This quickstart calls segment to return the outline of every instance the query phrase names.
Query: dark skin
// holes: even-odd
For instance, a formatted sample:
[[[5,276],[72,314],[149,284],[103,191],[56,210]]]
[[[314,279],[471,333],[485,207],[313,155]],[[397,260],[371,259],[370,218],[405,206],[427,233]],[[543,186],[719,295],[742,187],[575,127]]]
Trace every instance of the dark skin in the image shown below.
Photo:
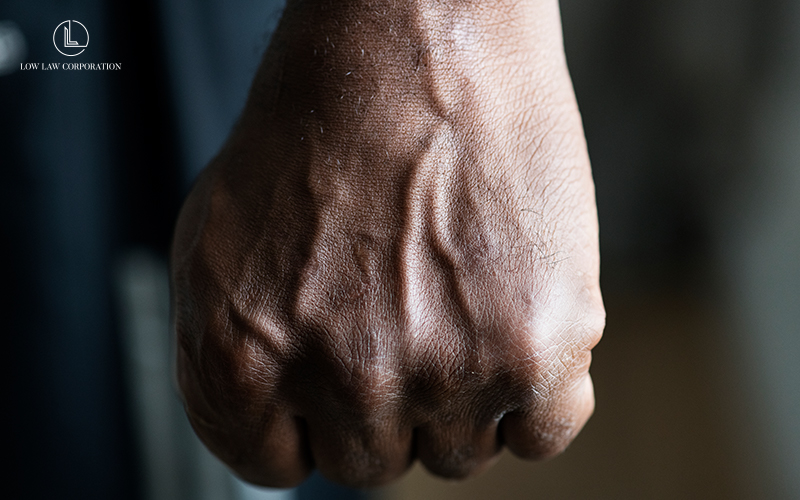
[[[588,364],[604,325],[593,183],[580,120],[561,45],[559,10],[555,0],[291,0],[254,82],[243,116],[221,152],[200,177],[180,215],[172,252],[173,309],[178,345],[178,377],[191,423],[207,446],[245,480],[266,486],[287,487],[299,484],[315,467],[332,480],[352,486],[382,485],[400,476],[418,458],[432,473],[451,478],[465,478],[488,467],[504,445],[522,458],[546,458],[562,452],[591,415],[594,403]]]

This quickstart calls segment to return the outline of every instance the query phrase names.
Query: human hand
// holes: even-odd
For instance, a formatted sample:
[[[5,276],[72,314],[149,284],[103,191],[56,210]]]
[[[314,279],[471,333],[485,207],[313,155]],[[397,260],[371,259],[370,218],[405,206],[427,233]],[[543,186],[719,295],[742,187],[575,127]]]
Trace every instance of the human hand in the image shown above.
[[[315,467],[332,480],[357,487],[381,484],[400,476],[416,457],[434,474],[458,478],[484,470],[504,445],[523,458],[550,457],[564,449],[592,413],[594,402],[589,369],[592,348],[599,340],[605,319],[598,285],[599,263],[594,192],[580,119],[563,55],[557,2],[548,0],[428,1],[411,0],[291,1],[257,76],[242,118],[222,151],[201,176],[186,203],[177,226],[172,255],[173,310],[178,344],[178,378],[192,426],[210,449],[247,481],[281,488],[297,484]]]

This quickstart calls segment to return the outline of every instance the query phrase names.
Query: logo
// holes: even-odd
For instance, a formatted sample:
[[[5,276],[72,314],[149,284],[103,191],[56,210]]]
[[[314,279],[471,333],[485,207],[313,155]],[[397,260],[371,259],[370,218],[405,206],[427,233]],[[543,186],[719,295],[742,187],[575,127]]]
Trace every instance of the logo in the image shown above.
[[[67,20],[58,25],[55,30],[53,36],[53,42],[56,48],[62,55],[69,56],[75,56],[79,55],[88,47],[89,39],[89,33],[85,26],[80,22],[73,20]]]

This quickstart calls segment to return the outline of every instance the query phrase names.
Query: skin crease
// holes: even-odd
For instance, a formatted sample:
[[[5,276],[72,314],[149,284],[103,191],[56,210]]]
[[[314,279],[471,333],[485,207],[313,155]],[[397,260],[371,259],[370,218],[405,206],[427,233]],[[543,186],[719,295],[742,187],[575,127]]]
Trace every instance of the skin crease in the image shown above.
[[[599,341],[605,320],[599,286],[598,229],[591,172],[580,119],[564,57],[557,0],[308,0],[290,2],[256,77],[244,112],[226,145],[199,178],[179,217],[171,257],[174,326],[178,340],[178,379],[190,421],[207,446],[245,480],[275,488],[297,485],[316,467],[328,478],[350,486],[373,486],[395,480],[418,458],[434,474],[459,479],[488,468],[504,444],[522,458],[547,458],[562,451],[588,419],[595,406],[589,370],[592,347]]]

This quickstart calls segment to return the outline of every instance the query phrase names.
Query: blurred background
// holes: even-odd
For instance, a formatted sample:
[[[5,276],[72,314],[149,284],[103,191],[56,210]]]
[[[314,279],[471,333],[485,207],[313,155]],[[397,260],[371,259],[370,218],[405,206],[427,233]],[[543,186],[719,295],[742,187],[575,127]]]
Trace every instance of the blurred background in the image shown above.
[[[188,426],[171,380],[166,253],[175,216],[193,178],[221,145],[244,103],[249,83],[281,13],[281,0],[117,0],[3,0],[0,4],[0,208],[6,261],[2,273],[8,291],[2,303],[7,326],[5,372],[11,465],[5,487],[13,499],[212,499],[217,500],[375,498],[395,499],[608,498],[800,499],[800,68],[800,2],[782,0],[561,0],[566,51],[584,121],[597,188],[608,326],[592,362],[598,409],[580,436],[562,456],[545,463],[526,463],[504,454],[498,465],[477,479],[458,484],[432,478],[418,466],[396,485],[368,493],[336,488],[317,476],[292,491],[259,490],[237,481],[199,444]],[[55,51],[53,30],[68,18],[82,22],[90,32],[90,44],[80,57],[66,57]],[[24,71],[20,65],[58,63],[122,63],[119,71]]]

